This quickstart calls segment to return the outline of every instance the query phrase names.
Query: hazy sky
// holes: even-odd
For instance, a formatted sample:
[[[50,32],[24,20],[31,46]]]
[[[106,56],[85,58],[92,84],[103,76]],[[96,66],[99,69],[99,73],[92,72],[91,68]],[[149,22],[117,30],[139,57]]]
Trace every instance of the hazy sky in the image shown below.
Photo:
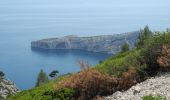
[[[142,27],[147,24],[154,30],[161,30],[165,29],[170,26],[170,10],[169,12],[170,6],[170,0],[0,0],[0,34],[5,33],[33,33],[40,34],[44,33],[55,34],[64,34],[62,35],[71,34],[81,34],[86,35],[97,34],[95,35],[102,34],[108,34],[124,32],[136,30]]]

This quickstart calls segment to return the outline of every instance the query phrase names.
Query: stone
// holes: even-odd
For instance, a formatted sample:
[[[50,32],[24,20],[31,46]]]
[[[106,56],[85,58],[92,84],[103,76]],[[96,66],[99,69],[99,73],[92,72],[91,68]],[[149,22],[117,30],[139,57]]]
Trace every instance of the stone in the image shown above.
[[[106,99],[107,100],[141,100],[142,97],[148,95],[159,95],[167,98],[167,100],[170,100],[170,72],[168,73],[162,73],[161,75],[154,77],[151,78],[146,80],[143,82],[137,84],[126,91],[120,92],[116,92],[112,94],[114,95],[109,96],[110,99],[107,99],[108,97]]]
[[[140,93],[141,88],[139,86],[136,86],[135,88],[134,86],[133,93],[134,94]]]
[[[9,95],[14,95],[18,93],[19,91],[19,90],[13,82],[3,77],[1,77],[0,82],[0,97],[3,97],[1,98],[0,99],[4,98],[2,99],[7,99],[5,98]]]

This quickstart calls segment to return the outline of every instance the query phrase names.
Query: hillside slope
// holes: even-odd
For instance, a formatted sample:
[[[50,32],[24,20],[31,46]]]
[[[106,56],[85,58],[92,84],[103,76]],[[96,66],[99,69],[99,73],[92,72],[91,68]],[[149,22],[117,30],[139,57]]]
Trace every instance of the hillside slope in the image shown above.
[[[98,100],[102,99],[103,96],[107,96],[113,94],[114,92],[127,90],[131,87],[147,79],[157,75],[158,74],[156,73],[169,71],[170,67],[170,32],[168,31],[169,32],[156,33],[151,37],[150,37],[145,40],[144,41],[144,45],[141,46],[143,47],[138,48],[134,48],[133,50],[125,52],[122,52],[101,62],[96,66],[92,68],[88,68],[76,73],[69,75],[65,77],[60,77],[56,79],[57,81],[54,80],[47,84],[29,90],[23,91],[19,93],[15,96],[12,96],[7,99],[12,100],[43,100],[57,100]],[[146,90],[142,87],[141,92]],[[148,88],[152,88],[153,84],[152,86],[148,86]],[[137,100],[141,100],[138,97]],[[169,96],[167,95],[165,94],[165,96]],[[155,84],[156,86],[156,83],[152,83]],[[163,86],[161,89],[164,88]],[[162,78],[161,79],[164,81]],[[159,82],[158,85],[159,87]]]
[[[152,95],[156,96],[159,95],[164,97],[165,95],[167,99],[168,100],[170,100],[170,73],[164,73],[164,74],[162,73],[155,77],[153,77],[132,87],[126,91],[122,92],[118,91],[111,96],[107,97],[106,96],[106,100],[141,100],[142,98],[143,97],[147,95]]]

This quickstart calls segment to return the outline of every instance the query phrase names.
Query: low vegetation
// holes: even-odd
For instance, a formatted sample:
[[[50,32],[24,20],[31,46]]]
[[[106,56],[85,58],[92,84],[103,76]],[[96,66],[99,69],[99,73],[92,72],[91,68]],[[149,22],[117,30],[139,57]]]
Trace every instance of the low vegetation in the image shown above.
[[[130,50],[130,48],[128,42],[126,41],[121,47],[121,52],[126,52]]]
[[[58,70],[54,70],[49,74],[49,78],[50,77],[53,79],[57,77],[59,75],[56,75],[60,73],[59,72]]]
[[[44,84],[48,82],[49,81],[48,77],[45,72],[41,69],[38,75],[37,80],[36,87]]]
[[[101,95],[105,95],[112,94],[113,92],[112,86],[113,87],[117,86],[118,83],[116,78],[112,77],[111,77],[108,75],[101,73],[98,71],[94,69],[86,69],[88,70],[84,70],[69,77],[65,78],[65,79],[60,81],[59,83],[55,85],[55,89],[56,91],[61,89],[64,88],[68,88],[76,90],[78,94],[77,94],[75,98],[81,100],[89,100],[97,96],[98,95],[103,96]]]
[[[66,77],[68,77],[70,74],[67,75],[59,76],[59,77],[53,80],[52,80],[45,84],[43,84],[40,86],[27,90],[25,90],[19,93],[15,96],[10,96],[6,99],[9,100],[52,100],[53,97],[54,99],[54,94],[50,92],[55,92],[53,86],[54,84],[58,83],[58,82]],[[55,99],[58,100],[62,100],[60,99]],[[52,94],[49,94],[50,93]]]
[[[169,69],[170,63],[170,33],[169,31],[160,33],[161,32],[155,33],[150,32],[148,25],[141,32],[140,36],[136,43],[136,48],[133,48],[135,49],[129,51],[128,49],[104,61],[103,61],[95,67],[90,69],[87,63],[84,64],[82,61],[78,61],[81,66],[82,71],[79,72],[66,77],[58,78],[55,79],[48,83],[30,90],[24,91],[13,97],[10,97],[9,100],[35,100],[34,97],[37,100],[41,100],[42,97],[43,99],[44,100],[90,100],[104,96],[109,95],[118,90],[125,90],[129,88],[135,84],[141,81],[145,80],[145,78],[149,77],[156,74],[157,72],[162,71],[166,71]],[[152,96],[147,96],[142,98],[144,99],[142,100],[163,100],[161,99],[152,99]]]
[[[148,95],[150,96],[145,96],[141,99],[146,100],[167,100],[166,97],[158,96],[160,95],[156,96]]]

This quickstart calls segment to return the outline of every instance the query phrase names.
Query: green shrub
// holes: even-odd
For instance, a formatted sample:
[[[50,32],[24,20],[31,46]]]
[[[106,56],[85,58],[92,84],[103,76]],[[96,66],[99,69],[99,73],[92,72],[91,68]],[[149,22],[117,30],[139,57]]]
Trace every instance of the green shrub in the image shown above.
[[[157,58],[154,52],[156,48],[162,45],[170,45],[170,32],[164,32],[160,33],[156,33],[151,37],[150,38],[146,38],[144,42],[145,42],[142,47],[144,48],[137,48],[127,52],[122,52],[116,55],[115,56],[108,59],[97,65],[96,68],[97,69],[102,72],[106,73],[110,75],[116,76],[120,76],[123,72],[127,71],[129,67],[135,67],[137,71],[141,74],[145,75],[149,73],[148,69],[152,71],[151,73],[158,70],[159,66],[160,65],[156,64],[156,58]]]
[[[167,100],[166,97],[158,96],[160,95],[156,96],[148,95],[150,96],[145,96],[141,98],[144,100]]]
[[[44,94],[42,96],[43,100],[72,100],[77,94],[76,90],[68,88],[63,88],[57,91],[54,91],[52,90],[44,92]]]
[[[152,37],[153,33],[152,32],[149,28],[149,26],[145,26],[144,29],[142,29],[140,33],[137,41],[136,42],[136,46],[137,48],[141,48],[144,47],[146,40]]]
[[[37,78],[36,87],[46,83],[49,82],[48,76],[47,76],[45,72],[41,69],[39,73]]]
[[[141,61],[143,58],[144,57],[139,54],[141,54],[141,50],[139,49],[135,49],[130,51],[117,54],[115,57],[112,57],[104,61],[100,64],[98,64],[95,68],[102,72],[106,73],[113,76],[120,76],[122,73],[127,71],[129,67],[133,67],[138,71],[144,72],[143,71],[143,70],[146,66],[145,64],[141,63],[143,61]]]
[[[140,56],[143,56],[144,62],[145,62],[147,66],[147,70],[144,71],[147,72],[149,73],[147,74],[153,74],[157,72],[157,70],[158,72],[160,67],[159,64],[157,62],[158,56],[160,56],[160,50],[163,45],[170,45],[170,32],[161,32],[163,33],[158,32],[160,33],[155,33],[152,38],[146,40],[145,43],[144,47],[141,52]]]
[[[53,89],[53,85],[57,83],[59,81],[63,79],[69,75],[62,75],[64,76],[59,76],[59,77],[47,83],[32,89],[21,91],[23,92],[19,92],[16,96],[10,96],[6,99],[9,100],[53,100],[50,98],[53,98],[53,94],[49,95],[44,95],[49,91],[54,91]]]
[[[121,52],[126,52],[130,50],[129,44],[126,42],[121,46]]]
[[[67,88],[64,88],[56,92],[56,97],[54,98],[59,98],[61,100],[70,100],[74,98],[74,95],[75,97],[77,93],[76,90]]]

